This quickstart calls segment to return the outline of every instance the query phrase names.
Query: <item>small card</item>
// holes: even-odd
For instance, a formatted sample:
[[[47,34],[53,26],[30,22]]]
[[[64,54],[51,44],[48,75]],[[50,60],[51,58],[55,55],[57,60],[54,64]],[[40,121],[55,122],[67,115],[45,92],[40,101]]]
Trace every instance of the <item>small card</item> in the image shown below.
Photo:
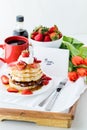
[[[47,74],[51,76],[63,77],[67,77],[68,70],[69,56],[69,50],[63,49],[53,48],[39,47],[34,47],[34,56],[41,60],[42,60],[41,66],[42,66],[43,71]]]

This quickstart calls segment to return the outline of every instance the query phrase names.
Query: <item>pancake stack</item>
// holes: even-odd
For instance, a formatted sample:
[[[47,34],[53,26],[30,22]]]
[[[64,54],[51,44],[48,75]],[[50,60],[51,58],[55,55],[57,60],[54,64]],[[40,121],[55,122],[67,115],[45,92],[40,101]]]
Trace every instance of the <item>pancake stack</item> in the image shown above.
[[[21,60],[19,60],[15,63],[10,65],[9,68],[9,86],[13,88],[15,88],[19,90],[23,90],[26,89],[33,90],[31,91],[37,90],[43,86],[43,81],[42,76],[43,78],[43,73],[41,69],[40,64],[41,61],[39,61],[35,58],[32,59],[34,60],[29,59],[31,60],[29,61],[33,61],[28,63],[26,59],[30,58],[31,57],[29,56],[25,57],[27,56],[22,57],[21,55],[22,58],[18,58]]]

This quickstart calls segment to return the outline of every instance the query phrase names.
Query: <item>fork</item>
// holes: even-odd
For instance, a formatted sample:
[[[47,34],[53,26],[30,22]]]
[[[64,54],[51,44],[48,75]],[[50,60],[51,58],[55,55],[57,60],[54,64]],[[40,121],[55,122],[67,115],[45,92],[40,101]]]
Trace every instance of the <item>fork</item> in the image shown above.
[[[43,101],[38,104],[41,108],[47,101],[54,92],[55,94],[55,92],[57,89],[58,88],[59,90],[60,85],[65,85],[67,81],[67,79],[65,79],[59,83],[57,88],[56,89],[56,90],[52,91]]]

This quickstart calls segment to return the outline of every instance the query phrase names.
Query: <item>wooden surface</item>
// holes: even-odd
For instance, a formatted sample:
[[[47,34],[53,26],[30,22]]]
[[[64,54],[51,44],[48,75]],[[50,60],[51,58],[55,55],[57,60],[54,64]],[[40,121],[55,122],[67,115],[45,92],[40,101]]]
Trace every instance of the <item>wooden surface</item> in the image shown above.
[[[67,128],[71,127],[71,124],[75,114],[75,111],[77,103],[75,103],[70,109],[68,113],[64,113],[52,112],[48,112],[36,111],[28,110],[14,109],[4,108],[0,108],[0,118],[1,122],[3,120],[15,120],[26,121],[33,122],[39,125],[47,126],[62,127]]]

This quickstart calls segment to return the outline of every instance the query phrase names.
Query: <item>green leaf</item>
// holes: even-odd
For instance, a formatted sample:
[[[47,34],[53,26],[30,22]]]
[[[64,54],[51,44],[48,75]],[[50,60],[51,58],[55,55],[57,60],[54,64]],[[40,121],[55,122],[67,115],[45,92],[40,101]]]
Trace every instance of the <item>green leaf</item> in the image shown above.
[[[44,34],[46,32],[48,32],[48,28],[46,27],[42,27],[41,29],[41,33]]]
[[[59,48],[62,49],[68,49],[65,43],[64,45],[64,42],[62,42]]]
[[[71,61],[69,61],[69,65],[68,70],[69,72],[74,71],[76,71],[77,66],[74,66]]]
[[[60,48],[65,49],[69,49],[70,53],[70,57],[78,55],[81,55],[83,50],[83,48],[80,53],[80,49],[84,44],[83,43],[76,39],[71,37],[63,36],[62,44],[61,44]],[[85,55],[84,53],[83,55]],[[86,54],[87,54],[87,53],[86,52]]]
[[[87,56],[87,47],[83,47],[85,46],[79,48],[79,56],[84,57],[82,58],[86,58]]]
[[[78,49],[82,46],[84,45],[84,44],[76,39],[71,37],[63,36],[63,40],[64,42],[68,42],[74,46],[74,47]],[[65,45],[61,44],[60,48],[68,49],[67,48]]]
[[[83,64],[81,65],[75,66],[78,68],[83,68],[87,69],[87,66]]]
[[[65,41],[71,43],[72,43],[73,39],[73,38],[65,36],[63,36],[63,41]]]
[[[74,47],[73,45],[68,42],[63,41],[62,43],[67,47],[67,50],[68,48],[72,56],[75,56],[79,54],[79,50]]]
[[[68,70],[70,73],[73,69],[73,65],[71,61],[69,61],[69,65]]]
[[[41,29],[42,25],[37,26],[39,27],[35,27],[35,30],[34,28],[33,32],[37,32],[39,29],[40,27]]]
[[[74,38],[73,39],[72,43],[74,47],[78,49],[85,44],[83,44],[83,43]]]

